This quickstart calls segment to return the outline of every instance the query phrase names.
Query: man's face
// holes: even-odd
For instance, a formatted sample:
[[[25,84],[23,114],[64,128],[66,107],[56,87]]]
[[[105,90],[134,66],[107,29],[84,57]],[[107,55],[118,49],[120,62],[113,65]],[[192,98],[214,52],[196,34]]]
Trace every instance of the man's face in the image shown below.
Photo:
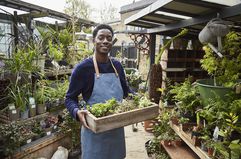
[[[98,31],[96,36],[94,40],[95,47],[95,51],[98,53],[104,54],[108,54],[110,51],[112,47],[112,34],[110,30],[106,29],[102,29]]]

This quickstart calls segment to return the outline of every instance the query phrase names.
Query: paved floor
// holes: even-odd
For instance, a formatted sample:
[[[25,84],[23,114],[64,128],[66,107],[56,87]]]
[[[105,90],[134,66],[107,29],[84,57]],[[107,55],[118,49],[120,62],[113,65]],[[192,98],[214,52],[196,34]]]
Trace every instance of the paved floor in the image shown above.
[[[148,157],[145,148],[145,142],[152,138],[153,136],[152,134],[145,131],[144,128],[141,123],[138,123],[137,127],[138,131],[137,132],[133,132],[132,129],[132,125],[125,127],[126,145],[126,159],[148,159]]]

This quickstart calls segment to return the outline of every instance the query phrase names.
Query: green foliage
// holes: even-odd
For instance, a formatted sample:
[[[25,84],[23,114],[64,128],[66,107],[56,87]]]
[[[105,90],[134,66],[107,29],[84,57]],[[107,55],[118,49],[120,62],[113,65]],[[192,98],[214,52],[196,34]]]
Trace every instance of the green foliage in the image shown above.
[[[136,91],[139,87],[139,83],[140,84],[142,80],[141,79],[141,75],[137,72],[130,71],[130,73],[127,73],[127,70],[126,72],[126,79],[130,87],[136,89]]]
[[[156,58],[155,63],[155,64],[159,64],[159,63],[161,59],[161,57],[164,51],[167,47],[171,45],[172,41],[176,39],[177,38],[181,37],[187,34],[188,33],[188,29],[184,28],[185,29],[181,29],[183,30],[175,36],[173,37],[161,48],[159,53]]]
[[[151,156],[153,154],[158,154],[160,152],[161,148],[160,144],[160,140],[156,139],[158,138],[154,138],[150,140],[145,144],[145,145],[148,156]]]
[[[100,117],[105,116],[111,114],[115,113],[114,112],[114,110],[118,105],[117,101],[113,98],[109,100],[104,103],[98,103],[88,107],[86,108],[96,117]]]
[[[62,60],[64,54],[63,53],[63,46],[61,43],[60,45],[54,44],[53,43],[50,39],[48,43],[49,47],[49,54],[50,58],[54,59],[54,60],[58,61]]]
[[[16,85],[11,84],[8,88],[10,93],[9,94],[10,100],[15,103],[16,108],[20,108],[22,111],[26,110],[28,101],[28,94],[29,96],[28,92],[29,86],[25,84],[26,85],[20,85],[22,86]]]
[[[201,67],[208,72],[209,75],[213,76],[216,80],[216,85],[219,85],[228,87],[232,87],[237,81],[240,77],[241,73],[241,46],[240,48],[241,42],[241,33],[235,32],[232,31],[227,34],[224,40],[224,45],[222,53],[224,57],[222,58],[218,57],[208,46],[204,47],[205,54],[203,59],[199,62],[201,62]]]
[[[108,100],[104,103],[98,103],[91,106],[87,106],[87,109],[96,117],[101,117],[106,116],[111,114],[120,113],[136,109],[141,108],[147,107],[153,104],[150,100],[148,100],[146,96],[134,95],[129,95],[128,99],[123,99],[123,101],[121,103],[116,101],[117,100],[113,98],[109,100]]]
[[[153,133],[156,138],[157,136],[157,139],[162,140],[173,140],[175,137],[175,133],[173,129],[171,128],[170,124],[171,112],[164,108],[163,108],[161,112],[157,118],[158,122],[155,124]]]
[[[185,113],[190,112],[193,116],[197,108],[201,106],[201,100],[199,99],[199,95],[197,87],[194,87],[190,81],[190,77],[189,79],[187,79],[182,83],[178,84],[174,86],[173,87],[170,91],[171,95],[172,93],[173,95],[174,100],[178,102],[178,105],[180,112]]]
[[[20,47],[15,50],[18,50],[14,53],[13,54],[11,58],[5,62],[6,66],[6,70],[10,70],[13,73],[27,72],[28,73],[35,72],[39,69],[35,66],[33,66],[33,62],[38,56],[38,51],[36,49],[28,48],[30,47],[24,48],[20,48]]]
[[[0,124],[0,141],[2,141],[4,145],[3,148],[3,154],[0,155],[1,156],[5,156],[5,157],[13,155],[16,150],[20,147],[20,140],[21,135],[19,131],[22,126],[16,123],[16,122],[12,122],[9,124]]]
[[[66,109],[64,109],[63,112],[63,123],[61,123],[60,128],[60,132],[65,133],[69,132],[70,130],[72,143],[71,148],[73,149],[78,148],[78,147],[80,143],[80,136],[79,132],[80,130],[80,126],[79,122],[72,118],[68,110]]]
[[[172,102],[173,96],[170,91],[172,88],[171,80],[167,78],[165,79],[166,87],[167,88],[159,88],[158,91],[161,91],[162,94],[161,99],[163,103],[167,103],[168,104],[170,102]]]
[[[36,85],[36,89],[34,93],[34,96],[37,104],[46,104],[44,103],[48,100],[48,96],[47,92],[48,93],[46,90],[48,89],[47,81],[45,80],[40,80],[38,81],[37,81]]]
[[[58,34],[58,37],[59,41],[63,46],[63,48],[67,48],[72,42],[73,38],[72,40],[72,35],[70,31],[70,29],[62,29],[64,30],[60,30]]]

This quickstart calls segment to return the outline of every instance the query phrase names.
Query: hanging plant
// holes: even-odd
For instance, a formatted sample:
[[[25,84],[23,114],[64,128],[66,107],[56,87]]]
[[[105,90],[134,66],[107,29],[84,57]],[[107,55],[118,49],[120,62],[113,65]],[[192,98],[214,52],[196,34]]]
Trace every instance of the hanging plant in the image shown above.
[[[224,39],[224,43],[223,52],[222,50],[223,57],[221,58],[214,53],[212,49],[208,46],[204,47],[205,54],[203,59],[201,61],[200,59],[201,65],[201,67],[208,72],[208,74],[215,78],[215,82],[214,82],[217,86],[221,86],[230,87],[234,86],[238,79],[240,78],[241,74],[241,33],[232,31],[228,33]]]

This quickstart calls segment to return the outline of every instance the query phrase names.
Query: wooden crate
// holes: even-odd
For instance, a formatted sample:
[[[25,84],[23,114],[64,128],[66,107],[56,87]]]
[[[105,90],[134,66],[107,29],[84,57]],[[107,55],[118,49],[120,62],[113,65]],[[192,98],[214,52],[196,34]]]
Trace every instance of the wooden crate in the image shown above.
[[[41,158],[41,157],[45,158],[50,159],[55,152],[58,148],[58,146],[62,146],[68,149],[72,148],[71,147],[71,134],[72,133],[68,132],[65,134],[60,134],[54,133],[48,136],[46,136],[30,143],[23,146],[19,149],[19,151],[14,154],[13,158],[16,159],[30,159]],[[4,159],[8,159],[10,158],[6,158]]]
[[[138,109],[137,109],[126,112],[111,115],[103,117],[97,118],[93,115],[91,113],[86,116],[86,118],[88,125],[93,132],[98,133],[113,129],[125,126],[142,121],[150,119],[152,119],[158,116],[159,112],[159,108],[158,105],[155,105],[144,108]]]

